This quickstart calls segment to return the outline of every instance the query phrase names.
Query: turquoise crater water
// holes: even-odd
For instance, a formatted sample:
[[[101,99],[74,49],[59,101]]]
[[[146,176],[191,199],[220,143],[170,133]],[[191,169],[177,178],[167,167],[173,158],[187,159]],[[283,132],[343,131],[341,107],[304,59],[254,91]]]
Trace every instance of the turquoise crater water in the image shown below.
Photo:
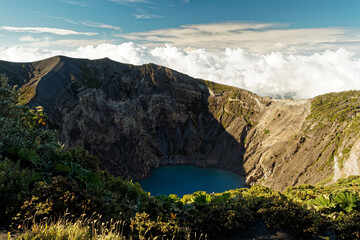
[[[144,190],[151,193],[152,196],[164,194],[166,195],[175,194],[180,197],[186,194],[190,194],[197,191],[205,191],[209,193],[216,192],[223,192],[232,189],[245,187],[245,177],[242,177],[230,171],[214,168],[202,168],[186,164],[187,165],[161,166],[153,170],[149,176],[139,182]]]

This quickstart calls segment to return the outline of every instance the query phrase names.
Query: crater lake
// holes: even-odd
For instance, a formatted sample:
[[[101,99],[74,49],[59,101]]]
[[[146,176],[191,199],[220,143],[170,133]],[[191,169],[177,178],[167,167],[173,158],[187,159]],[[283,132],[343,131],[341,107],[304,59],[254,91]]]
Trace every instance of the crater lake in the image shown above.
[[[223,192],[232,189],[245,187],[245,177],[240,176],[230,171],[226,170],[209,167],[210,168],[203,168],[188,164],[182,165],[173,165],[161,166],[153,170],[149,176],[139,182],[142,187],[145,191],[150,192],[152,196],[164,194],[164,195],[175,194],[181,197],[186,194],[190,194],[197,191],[206,191],[207,193],[218,192]]]

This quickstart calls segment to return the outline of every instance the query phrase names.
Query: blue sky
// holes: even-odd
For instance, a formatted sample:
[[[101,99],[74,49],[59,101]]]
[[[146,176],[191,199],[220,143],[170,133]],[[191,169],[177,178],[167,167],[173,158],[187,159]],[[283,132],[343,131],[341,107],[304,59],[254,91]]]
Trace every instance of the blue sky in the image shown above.
[[[360,27],[360,1],[356,0],[339,1],[333,0],[225,0],[86,0],[36,0],[32,1],[24,0],[15,0],[7,1],[3,0],[0,9],[0,37],[2,46],[41,46],[31,43],[46,39],[50,41],[63,40],[61,44],[44,44],[43,48],[62,49],[90,44],[94,45],[105,42],[109,42],[117,44],[129,41],[145,44],[151,44],[151,38],[134,37],[133,33],[148,33],[155,30],[164,30],[164,32],[156,32],[156,36],[164,39],[163,43],[179,44],[168,39],[168,35],[162,36],[167,29],[180,29],[184,26],[214,24],[239,23],[256,23],[273,24],[264,30],[278,29],[314,29],[321,28],[322,32],[330,28],[335,28],[343,30],[329,35],[347,35],[352,34],[344,31],[353,30],[357,33]],[[29,28],[51,28],[71,30],[77,33],[60,35],[43,30],[39,33],[40,29],[27,29]],[[218,46],[214,41],[213,46],[198,44],[194,47],[190,40],[188,47],[216,48]],[[257,29],[247,25],[247,30],[264,31],[263,28]],[[350,39],[346,37],[337,41],[347,44]],[[207,35],[211,35],[217,29],[208,29]],[[328,33],[324,33],[321,37],[326,38]],[[228,47],[237,47],[233,43]],[[194,32],[191,34],[201,34],[201,32]],[[247,47],[240,43],[239,47]],[[227,45],[221,45],[222,49]],[[180,43],[181,47],[186,46]]]
[[[142,64],[152,62],[163,65],[193,76],[247,89],[262,95],[292,95],[296,98],[305,98],[328,92],[355,89],[360,89],[360,0],[354,0],[177,0],[4,0],[0,0],[0,60],[22,62],[39,60],[56,55],[63,55],[93,59],[107,57],[120,62],[135,64]]]

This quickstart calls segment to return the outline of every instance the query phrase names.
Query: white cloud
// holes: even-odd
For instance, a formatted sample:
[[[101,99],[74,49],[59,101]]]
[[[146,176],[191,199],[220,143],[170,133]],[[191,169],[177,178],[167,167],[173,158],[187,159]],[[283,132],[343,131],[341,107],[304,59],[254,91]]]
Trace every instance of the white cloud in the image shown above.
[[[181,0],[186,3],[190,3],[190,0]]]
[[[289,93],[294,93],[296,98],[307,98],[329,92],[355,89],[360,91],[360,57],[356,53],[342,49],[333,51],[329,50],[309,55],[291,54],[285,54],[277,52],[263,54],[255,53],[239,48],[230,48],[218,52],[214,52],[203,49],[184,49],[169,45],[158,47],[147,47],[129,42],[118,45],[112,44],[102,44],[95,46],[80,47],[73,51],[46,51],[35,48],[21,48],[17,47],[5,48],[0,48],[0,56],[1,60],[18,61],[33,61],[56,55],[66,55],[71,57],[95,59],[107,57],[120,62],[138,65],[151,62],[166,66],[194,77],[205,79],[246,89],[262,95],[272,95],[276,94],[285,95]]]
[[[29,62],[51,57],[55,55],[62,55],[63,51],[51,51],[43,50],[36,48],[13,47],[12,47],[0,47],[0,59],[3,60],[17,62]]]
[[[146,14],[133,14],[133,16],[137,19],[151,19],[158,18],[162,18],[162,16],[153,14],[149,14],[145,13]]]
[[[154,30],[146,32],[131,33],[118,35],[118,36],[131,41],[143,43],[150,47],[155,47],[160,46],[166,43],[182,48],[192,47],[193,48],[203,48],[214,51],[222,50],[226,48],[242,48],[255,53],[262,53],[281,52],[291,54],[309,54],[330,49],[335,50],[343,46],[351,50],[355,50],[359,49],[360,44],[359,40],[353,41],[360,38],[360,30],[344,28],[313,28],[293,29],[286,25],[274,23],[229,22],[227,23],[216,23],[208,24],[188,25],[177,28]]]
[[[4,26],[0,26],[0,30],[3,30],[11,32],[19,32],[38,33],[49,33],[57,35],[80,35],[93,36],[98,34],[99,33],[81,32],[77,32],[72,30],[55,28],[41,27],[18,27]]]
[[[121,29],[120,27],[106,24],[102,23],[94,22],[82,22],[83,25],[96,28],[100,28],[111,29],[120,31]]]

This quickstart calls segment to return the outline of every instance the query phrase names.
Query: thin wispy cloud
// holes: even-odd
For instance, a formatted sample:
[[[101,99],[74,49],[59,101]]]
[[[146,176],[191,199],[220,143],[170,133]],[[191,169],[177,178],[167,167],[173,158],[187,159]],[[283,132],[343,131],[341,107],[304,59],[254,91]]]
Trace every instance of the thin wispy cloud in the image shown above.
[[[133,14],[133,16],[137,19],[149,19],[162,18],[162,16],[154,14],[150,14],[144,13],[146,14]]]
[[[114,30],[121,31],[121,28],[117,26],[113,26],[113,25],[96,22],[86,21],[82,21],[81,24],[89,27],[100,28],[106,29],[110,29]],[[47,18],[48,18],[61,20],[66,22],[78,25],[79,23],[70,19],[62,17],[52,16],[43,16]]]
[[[345,28],[309,28],[291,29],[288,25],[273,23],[259,23],[231,22],[229,23],[218,23],[208,24],[188,25],[177,28],[156,30],[145,32],[122,34],[118,36],[131,41],[144,43],[148,46],[153,47],[160,46],[166,43],[183,48],[204,48],[210,50],[216,51],[227,48],[241,48],[258,53],[263,53],[276,52],[310,54],[320,50],[335,49],[346,46],[352,50],[359,48],[359,44],[353,39],[359,39],[360,35],[360,30]]]
[[[19,38],[19,41],[24,42],[30,42],[34,41],[34,42],[39,40],[31,36],[23,36]]]
[[[107,24],[95,22],[82,22],[83,25],[91,27],[98,28],[110,29],[120,31],[121,29],[120,27]]]
[[[90,5],[86,3],[82,2],[74,1],[66,0],[62,0],[62,2],[63,2],[73,5],[84,7],[90,7]]]
[[[65,29],[54,28],[42,27],[18,27],[4,26],[0,26],[0,30],[3,30],[11,32],[18,32],[37,33],[50,33],[52,34],[65,36],[66,35],[80,35],[91,36],[98,35],[98,33],[88,32],[79,32],[71,30]]]
[[[91,45],[95,46],[107,43],[110,41],[106,40],[96,39],[57,39],[49,37],[39,38],[35,38],[32,36],[24,36],[19,38],[19,41],[23,42],[22,47],[33,48],[46,48],[59,46],[71,48],[78,48],[78,47]]]
[[[108,0],[108,1],[120,4],[126,5],[133,4],[144,3],[148,4],[146,3],[150,3],[150,1],[146,0]]]
[[[68,18],[55,16],[44,16],[44,17],[52,19],[63,20],[61,21],[67,22],[73,24],[78,24],[78,23]]]

